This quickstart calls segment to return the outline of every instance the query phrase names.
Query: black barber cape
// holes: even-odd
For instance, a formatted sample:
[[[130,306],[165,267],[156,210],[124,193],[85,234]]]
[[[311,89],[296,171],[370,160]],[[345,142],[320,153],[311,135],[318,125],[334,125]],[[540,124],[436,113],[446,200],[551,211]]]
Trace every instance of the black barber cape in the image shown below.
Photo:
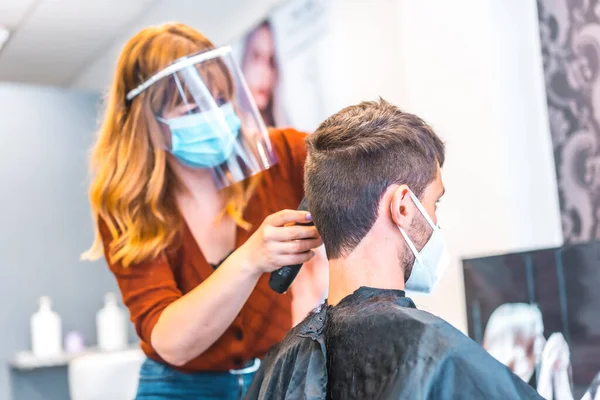
[[[313,312],[290,332],[283,341],[269,351],[245,398],[266,400],[295,399],[309,400],[332,399],[336,400],[357,399],[541,399],[537,392],[495,359],[473,341],[444,321],[426,312],[417,310],[411,299],[404,297],[404,291],[375,289],[362,287],[333,307],[323,305]]]

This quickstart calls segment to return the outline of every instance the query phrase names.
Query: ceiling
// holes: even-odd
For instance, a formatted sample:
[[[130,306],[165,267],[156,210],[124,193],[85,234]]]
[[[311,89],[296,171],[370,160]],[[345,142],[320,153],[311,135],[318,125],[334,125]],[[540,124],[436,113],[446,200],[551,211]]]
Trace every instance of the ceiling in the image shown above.
[[[100,54],[107,50],[126,28],[130,22],[145,14],[153,5],[156,0],[0,0],[0,24],[8,28],[11,34],[8,40],[0,50],[0,81],[10,81],[35,83],[58,86],[67,86]]]

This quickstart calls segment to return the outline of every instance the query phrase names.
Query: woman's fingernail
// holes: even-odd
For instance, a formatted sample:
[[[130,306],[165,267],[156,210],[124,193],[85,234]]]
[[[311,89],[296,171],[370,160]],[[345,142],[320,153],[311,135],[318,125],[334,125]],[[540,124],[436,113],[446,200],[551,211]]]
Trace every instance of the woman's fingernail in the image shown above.
[[[307,213],[306,216],[306,220],[308,221],[312,221],[312,215],[309,213]]]

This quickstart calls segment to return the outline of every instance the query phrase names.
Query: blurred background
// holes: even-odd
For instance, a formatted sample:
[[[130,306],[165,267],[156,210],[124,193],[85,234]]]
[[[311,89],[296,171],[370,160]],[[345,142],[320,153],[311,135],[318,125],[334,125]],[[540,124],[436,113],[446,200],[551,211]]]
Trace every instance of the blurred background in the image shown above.
[[[63,333],[76,332],[88,348],[96,346],[96,314],[104,305],[104,294],[119,291],[104,262],[79,262],[79,256],[92,243],[94,230],[88,200],[88,156],[102,112],[103,97],[110,84],[118,55],[126,40],[145,26],[176,20],[198,29],[218,45],[232,45],[261,114],[268,124],[312,131],[327,116],[348,105],[381,97],[427,120],[447,144],[447,161],[443,173],[447,191],[438,214],[453,256],[453,264],[432,296],[414,296],[418,306],[442,317],[477,340],[494,308],[505,302],[539,303],[528,294],[528,271],[508,277],[505,286],[524,285],[516,296],[496,297],[475,323],[471,317],[472,301],[464,295],[469,286],[483,288],[465,278],[462,261],[548,248],[554,271],[554,253],[564,245],[583,244],[600,239],[600,8],[594,0],[457,0],[453,1],[379,0],[85,0],[0,0],[0,209],[4,210],[0,231],[0,319],[0,400],[68,399],[70,355],[45,365],[20,353],[31,348],[30,321],[41,296],[49,296],[62,321]],[[566,278],[587,272],[599,283],[600,254],[596,249],[594,255],[563,266]],[[559,301],[552,332],[563,331],[567,341],[580,337],[562,322]],[[587,318],[599,318],[600,298],[586,298]],[[590,379],[600,368],[600,360],[594,360],[584,378]],[[493,269],[509,271],[516,262],[498,261]],[[559,277],[534,283],[558,288]],[[129,342],[135,348],[135,332],[129,328]]]

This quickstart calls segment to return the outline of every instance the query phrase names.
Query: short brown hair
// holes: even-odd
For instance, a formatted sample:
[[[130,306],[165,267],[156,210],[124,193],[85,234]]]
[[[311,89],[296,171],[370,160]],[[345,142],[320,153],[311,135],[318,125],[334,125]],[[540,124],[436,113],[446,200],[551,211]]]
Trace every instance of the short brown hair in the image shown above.
[[[325,120],[307,140],[308,154],[305,169],[305,190],[309,208],[316,226],[323,240],[329,259],[336,259],[353,250],[370,230],[378,217],[379,202],[386,189],[393,184],[406,184],[419,198],[429,183],[435,179],[438,165],[442,166],[444,162],[444,145],[429,125],[415,115],[403,112],[397,107],[384,100],[364,102],[344,109]]]

